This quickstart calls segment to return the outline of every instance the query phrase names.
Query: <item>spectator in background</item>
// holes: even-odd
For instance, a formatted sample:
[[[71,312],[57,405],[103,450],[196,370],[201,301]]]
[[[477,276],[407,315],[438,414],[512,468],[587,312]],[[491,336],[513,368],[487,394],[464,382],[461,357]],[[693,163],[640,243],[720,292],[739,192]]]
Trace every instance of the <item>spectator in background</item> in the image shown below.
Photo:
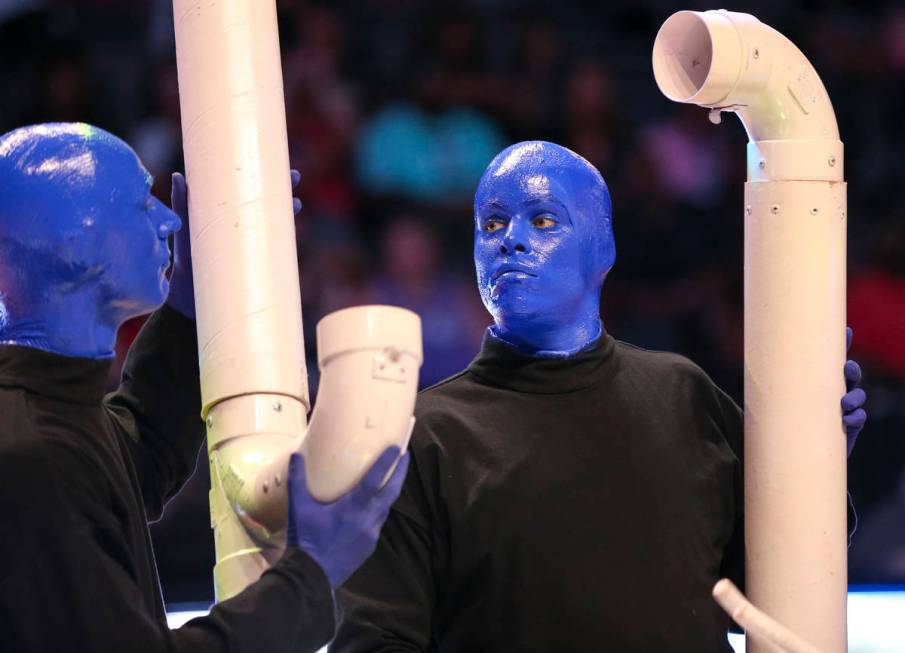
[[[905,255],[905,213],[901,208],[889,214],[873,231],[873,243],[868,262],[851,271],[848,287],[848,313],[850,321],[858,336],[855,353],[871,379],[872,433],[864,449],[857,452],[849,472],[853,498],[863,510],[864,537],[855,539],[852,551],[853,570],[857,575],[866,576],[866,582],[878,582],[888,571],[892,575],[896,558],[905,559],[905,532],[899,526],[889,533],[889,541],[884,546],[882,536],[890,527],[889,510],[898,511],[897,521],[902,522],[905,514],[905,440],[902,436],[905,431]],[[905,583],[905,565],[889,578]],[[876,528],[870,526],[876,515],[879,521]]]
[[[514,78],[506,109],[507,124],[511,135],[516,137],[535,138],[545,135],[558,121],[562,113],[559,100],[562,81],[569,71],[563,50],[560,29],[550,21],[531,15],[522,26],[518,36],[518,42],[514,64]]]
[[[390,102],[378,109],[362,129],[357,152],[357,176],[365,191],[375,195],[393,195],[429,204],[466,205],[475,180],[505,140],[505,135],[492,117],[494,111],[506,106],[509,101],[503,79],[484,70],[480,22],[467,13],[454,8],[445,8],[434,21],[428,52],[424,58],[411,92]]]
[[[731,159],[725,136],[710,123],[700,108],[694,105],[679,105],[672,117],[664,121],[650,124],[641,130],[639,141],[645,157],[651,162],[652,170],[666,194],[668,201],[686,204],[699,208],[711,208],[722,199]]]
[[[95,90],[92,86],[85,56],[80,45],[73,41],[51,44],[43,54],[39,68],[40,85],[29,117],[30,122],[81,120],[91,122],[95,122],[96,114],[91,100],[96,96]]]
[[[566,98],[560,119],[563,140],[568,147],[579,152],[596,167],[606,170],[616,168],[615,158],[622,141],[622,128],[616,108],[613,84],[604,66],[595,60],[586,59],[575,64],[568,77],[565,88]]]
[[[726,209],[730,179],[735,180],[735,163],[744,159],[729,156],[730,130],[716,129],[699,108],[680,106],[676,117],[649,123],[641,128],[640,147],[626,151],[624,168],[614,185],[614,192],[623,191],[618,204],[623,208],[615,227],[620,238],[633,244],[623,249],[619,265],[614,272],[609,295],[614,320],[612,327],[623,337],[652,348],[692,353],[710,375],[737,398],[742,388],[737,361],[741,358],[741,306],[740,251],[742,222],[738,212]]]
[[[888,219],[878,225],[875,231],[878,237],[875,254],[869,258],[870,263],[851,275],[848,286],[848,313],[852,327],[858,334],[857,352],[860,360],[877,372],[905,381],[905,299],[905,212],[901,208]]]
[[[430,229],[428,221],[417,215],[403,213],[394,217],[384,231],[381,246],[381,265],[371,287],[371,298],[378,303],[401,306],[414,311],[421,316],[424,358],[419,381],[420,388],[427,387],[459,371],[469,363],[480,347],[480,336],[486,320],[472,284],[444,271],[437,235]]]
[[[143,103],[148,109],[143,117],[138,121],[133,129],[129,140],[155,179],[155,193],[162,195],[168,194],[170,189],[167,172],[182,167],[181,129],[177,72],[175,62],[171,60],[161,61],[150,67],[150,81],[146,89],[146,98]]]
[[[326,213],[337,219],[348,219],[355,210],[355,201],[349,157],[359,120],[359,107],[351,84],[341,76],[340,69],[345,37],[344,26],[333,6],[304,4],[287,12],[287,31],[290,35],[284,58],[284,84],[287,100],[287,125],[292,166],[304,172],[301,188],[307,207],[317,213]]]
[[[905,213],[899,208],[875,227],[875,252],[867,258],[870,262],[851,274],[848,291],[848,313],[854,328],[859,329],[856,354],[871,378],[872,437],[865,439],[866,447],[854,456],[849,472],[853,498],[864,508],[859,535],[854,541],[850,555],[850,574],[863,583],[905,583],[905,447],[902,435],[905,431],[905,254]]]
[[[457,106],[470,106],[485,110],[505,109],[508,102],[508,88],[501,86],[502,80],[487,69],[484,48],[482,22],[475,14],[451,2],[433,12],[432,23],[428,31],[427,51],[421,63],[421,71],[415,85],[418,98],[423,105],[430,108]]]
[[[394,195],[430,204],[462,204],[473,188],[473,181],[499,148],[503,140],[502,131],[488,117],[473,109],[451,108],[432,116],[414,104],[402,103],[388,106],[373,117],[363,129],[357,152],[357,173],[360,184],[367,192],[377,195]]]
[[[367,252],[356,228],[346,223],[323,216],[299,220],[299,238],[301,281],[304,314],[313,327],[315,322],[330,312],[358,304],[374,303],[368,286],[369,272]],[[313,336],[313,329],[306,330]]]

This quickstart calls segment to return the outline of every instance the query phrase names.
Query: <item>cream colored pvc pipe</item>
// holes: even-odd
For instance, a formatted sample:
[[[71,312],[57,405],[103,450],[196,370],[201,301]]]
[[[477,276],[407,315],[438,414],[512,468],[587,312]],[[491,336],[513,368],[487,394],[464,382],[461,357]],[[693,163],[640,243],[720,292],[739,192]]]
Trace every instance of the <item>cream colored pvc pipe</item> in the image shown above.
[[[829,98],[814,69],[800,51],[782,35],[749,15],[723,11],[682,12],[670,16],[658,33],[653,52],[654,73],[660,89],[669,99],[737,113],[748,133],[748,179],[745,188],[745,502],[747,566],[746,590],[753,604],[825,653],[846,651],[846,449],[839,404],[845,389],[842,374],[845,352],[846,187],[843,178],[843,150]],[[755,638],[747,644],[754,653],[768,649]]]
[[[258,578],[280,552],[288,505],[286,474],[289,455],[299,449],[305,457],[308,489],[316,499],[329,503],[356,485],[384,449],[392,444],[405,451],[414,421],[412,415],[422,359],[420,318],[412,311],[390,306],[361,306],[337,311],[323,318],[317,326],[320,377],[317,404],[306,432],[288,430],[305,419],[300,402],[287,401],[285,396],[261,393],[215,404],[208,418],[208,438],[212,475],[211,510],[217,548],[215,582],[218,599],[230,597]]]
[[[257,466],[273,460],[304,432],[308,403],[284,105],[275,5],[273,1],[237,0],[173,0],[183,136],[189,199],[203,413],[207,423],[212,483],[211,504],[217,559],[215,582],[218,599],[232,595],[257,578],[282,549],[270,532],[250,532],[247,512],[236,507],[249,505],[249,477]],[[246,442],[253,435],[254,447]]]
[[[328,501],[349,490],[388,444],[406,446],[421,360],[420,320],[414,313],[393,307],[358,307],[326,317],[319,331],[322,399],[306,431],[308,399],[278,33],[274,0],[174,0],[178,71],[189,200],[203,411],[207,423],[212,485],[210,499],[216,549],[215,588],[218,601],[234,595],[256,579],[281,554],[287,506],[286,475],[288,455],[301,448],[305,453],[309,489],[315,497]]]

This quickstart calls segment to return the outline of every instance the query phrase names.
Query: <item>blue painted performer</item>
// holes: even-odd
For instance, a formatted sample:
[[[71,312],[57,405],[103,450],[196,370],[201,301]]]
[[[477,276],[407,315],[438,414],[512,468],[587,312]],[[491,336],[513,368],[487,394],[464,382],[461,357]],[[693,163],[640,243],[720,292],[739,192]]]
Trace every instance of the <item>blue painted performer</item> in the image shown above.
[[[307,494],[303,461],[297,455],[290,462],[288,524],[285,555],[254,584],[176,631],[168,629],[147,528],[192,472],[203,439],[188,230],[178,231],[187,218],[185,178],[174,174],[172,211],[150,194],[152,179],[132,150],[116,136],[85,124],[46,124],[17,129],[0,137],[0,541],[0,647],[5,652],[213,651],[314,652],[333,636],[335,608],[332,591],[371,553],[386,515],[404,480],[407,456],[384,489],[377,490],[399,450],[387,449],[356,489],[332,504],[321,504]],[[154,310],[130,352],[118,391],[103,396],[116,333],[125,319]],[[172,275],[168,281],[168,236],[177,234]]]
[[[338,593],[347,616],[330,650],[343,653],[389,651],[497,652],[606,651],[731,652],[727,639],[728,619],[710,596],[714,583],[725,575],[740,583],[744,568],[742,410],[695,365],[679,355],[644,350],[615,340],[601,323],[599,295],[615,259],[609,191],[599,172],[579,155],[551,143],[535,141],[511,145],[492,161],[480,181],[474,200],[474,258],[480,295],[493,318],[479,354],[466,370],[422,392],[416,405],[410,473],[373,554]],[[847,362],[844,373],[850,390],[843,400],[843,420],[850,448],[866,417],[857,363]]]

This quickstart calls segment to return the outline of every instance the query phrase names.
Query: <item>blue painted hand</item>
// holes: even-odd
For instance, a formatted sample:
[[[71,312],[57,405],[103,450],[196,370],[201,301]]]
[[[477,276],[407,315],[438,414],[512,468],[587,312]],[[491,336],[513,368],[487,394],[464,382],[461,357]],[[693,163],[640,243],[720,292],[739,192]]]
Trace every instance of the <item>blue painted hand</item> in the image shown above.
[[[332,588],[338,587],[366,560],[376,546],[382,526],[401,490],[407,470],[409,458],[408,452],[400,458],[398,447],[389,447],[378,458],[358,485],[340,499],[330,503],[321,503],[310,495],[307,488],[304,459],[298,452],[290,457],[288,479],[289,511],[286,544],[303,550],[322,567]],[[386,485],[381,488],[381,484],[396,459],[400,461]]]
[[[194,285],[193,281],[191,247],[189,232],[188,190],[185,177],[180,172],[174,172],[172,176],[171,208],[180,217],[184,226],[174,237],[173,268],[170,280],[170,290],[165,303],[189,318],[195,319]],[[291,187],[296,189],[301,177],[299,171],[292,169],[290,173]],[[293,198],[293,213],[298,214],[302,208],[302,202],[297,198]]]
[[[494,319],[493,333],[523,351],[536,355],[570,356],[594,341],[601,333],[599,298],[604,280],[616,257],[611,221],[611,205],[608,189],[599,172],[582,157],[561,146],[541,141],[518,143],[502,151],[490,164],[479,182],[474,201],[474,258],[480,295]]]
[[[846,384],[846,392],[841,401],[843,416],[842,420],[847,439],[847,451],[850,456],[857,438],[867,421],[867,414],[863,407],[866,401],[866,392],[859,387],[862,377],[860,366],[855,360],[847,360],[844,366],[844,376]],[[852,328],[846,327],[847,352],[850,348],[853,334]]]

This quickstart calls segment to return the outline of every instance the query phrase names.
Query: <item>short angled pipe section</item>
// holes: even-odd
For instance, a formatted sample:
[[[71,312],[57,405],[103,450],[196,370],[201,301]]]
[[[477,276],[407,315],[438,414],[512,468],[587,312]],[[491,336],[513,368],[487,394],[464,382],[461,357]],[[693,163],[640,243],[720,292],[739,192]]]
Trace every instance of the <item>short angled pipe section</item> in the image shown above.
[[[333,501],[345,493],[362,478],[380,453],[388,446],[395,445],[405,451],[414,425],[413,413],[419,371],[422,361],[420,318],[414,313],[400,308],[382,306],[365,306],[340,310],[325,317],[317,326],[318,359],[321,375],[316,407],[302,449],[308,463],[308,481],[311,493],[321,501]]]
[[[724,11],[680,12],[671,16],[658,32],[653,52],[653,67],[658,86],[669,99],[738,114],[748,134],[748,180],[745,186],[745,447],[746,590],[753,604],[825,653],[846,651],[847,532],[846,511],[846,451],[839,402],[845,390],[842,375],[845,346],[846,185],[843,181],[843,149],[830,100],[812,65],[789,40],[751,15]],[[768,650],[755,638],[748,643],[751,652]]]
[[[730,615],[735,622],[745,630],[748,637],[755,639],[765,645],[781,653],[820,653],[817,649],[753,606],[730,580],[722,579],[713,587],[713,595],[718,604]]]
[[[234,595],[256,579],[282,552],[287,506],[286,483],[287,458],[295,450],[305,451],[309,490],[319,499],[330,500],[350,489],[387,445],[407,443],[421,357],[420,321],[416,314],[395,307],[358,307],[326,316],[318,328],[322,377],[318,405],[309,428],[305,428],[309,404],[303,342],[299,282],[275,0],[173,0],[189,206],[202,393],[202,415],[207,424],[211,483],[210,503],[216,550],[215,587],[218,601]]]
[[[409,310],[389,306],[361,306],[337,311],[323,318],[317,327],[320,376],[318,399],[307,429],[301,403],[268,393],[246,395],[218,403],[208,412],[208,439],[212,484],[211,506],[218,561],[215,573],[218,600],[233,595],[254,581],[281,550],[288,507],[286,477],[289,456],[296,451],[304,453],[308,491],[320,501],[333,502],[357,484],[383,450],[392,444],[405,451],[414,422],[412,415],[422,359],[420,318]]]

